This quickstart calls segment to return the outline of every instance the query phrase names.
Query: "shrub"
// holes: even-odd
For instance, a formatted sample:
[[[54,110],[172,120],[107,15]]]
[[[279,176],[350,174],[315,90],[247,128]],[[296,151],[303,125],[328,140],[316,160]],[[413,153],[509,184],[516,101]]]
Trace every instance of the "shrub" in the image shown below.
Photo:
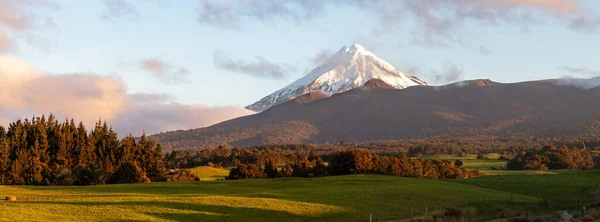
[[[146,174],[137,164],[130,162],[126,162],[119,167],[111,176],[108,183],[114,184],[129,183],[133,183],[150,182],[150,179],[146,175]]]
[[[105,183],[106,179],[106,173],[104,169],[93,163],[91,163],[84,167],[79,167],[74,170],[75,180],[74,184],[77,185],[100,185]]]
[[[289,164],[286,164],[284,168],[280,171],[280,176],[285,177],[291,177],[293,173],[293,169],[292,165],[288,163]]]
[[[235,179],[250,179],[267,178],[267,174],[257,165],[252,163],[250,164],[245,164],[239,163],[236,168],[235,168],[231,170],[229,175],[226,179],[230,180]]]
[[[523,170],[548,170],[548,167],[544,164],[540,162],[536,161],[535,161],[527,163],[523,166]]]
[[[57,176],[57,185],[64,186],[69,186],[74,185],[76,178],[71,171],[71,170],[65,168],[60,171]]]
[[[465,164],[464,163],[462,160],[458,159],[453,163],[457,166],[460,167],[461,167]]]
[[[274,178],[279,176],[279,174],[276,163],[271,159],[270,159],[266,162],[264,171],[267,176],[267,178]]]
[[[187,170],[183,169],[185,170],[181,170],[175,171],[168,179],[167,177],[167,181],[199,181],[199,178],[194,174],[191,171]]]

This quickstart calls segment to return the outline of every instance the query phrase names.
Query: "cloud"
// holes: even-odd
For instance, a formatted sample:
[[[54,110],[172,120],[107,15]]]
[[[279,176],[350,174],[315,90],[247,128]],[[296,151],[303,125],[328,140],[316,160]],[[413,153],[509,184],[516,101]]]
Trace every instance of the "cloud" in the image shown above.
[[[313,56],[311,59],[311,61],[313,64],[314,65],[319,65],[323,63],[333,55],[333,52],[329,50],[323,50]]]
[[[12,41],[5,33],[0,30],[0,53],[4,53],[12,50],[13,46],[14,43]]]
[[[187,105],[176,103],[168,103],[166,104],[144,104],[136,106],[134,110],[123,114],[116,122],[115,127],[120,132],[139,132],[144,131],[147,133],[153,133],[195,128],[207,126],[237,117],[254,113],[247,110],[240,106],[221,106]]]
[[[147,58],[140,61],[140,67],[145,70],[151,73],[155,77],[164,83],[171,84],[178,84],[185,83],[189,74],[190,74],[189,70],[182,68],[177,68],[165,61],[161,59],[155,58]]]
[[[491,0],[493,1],[468,0],[472,3],[476,3],[481,4],[485,6],[491,6],[509,8],[535,8],[547,11],[548,12],[558,14],[574,14],[578,13],[582,11],[582,7],[578,0]]]
[[[117,116],[127,105],[125,94],[127,87],[118,79],[113,77],[79,73],[56,75],[43,74],[23,62],[6,56],[0,56],[0,81],[2,85],[0,89],[0,107],[11,112],[10,118],[18,118],[44,113],[54,113],[63,117],[76,117],[82,121],[89,123],[96,121],[100,118],[114,120]]]
[[[59,118],[72,118],[85,124],[90,127],[101,118],[113,126],[122,135],[130,133],[139,136],[143,129],[150,134],[172,130],[204,127],[219,122],[252,113],[239,106],[229,106],[215,107],[197,104],[189,105],[170,102],[173,98],[169,95],[158,93],[143,93],[127,94],[127,87],[125,83],[116,77],[85,73],[65,74],[52,74],[42,73],[25,62],[0,54],[0,124],[5,126],[11,121],[38,115],[53,113]]]
[[[240,0],[226,1],[200,0],[198,22],[226,28],[238,28],[243,20],[250,19],[260,20],[264,22],[276,19],[281,19],[290,20],[298,22],[311,18],[322,13],[326,1],[316,0],[289,0],[285,1],[271,0]]]
[[[53,19],[43,14],[44,10],[39,9],[47,9],[54,10],[58,9],[58,5],[50,0],[0,0],[0,52],[6,52],[15,49],[18,42],[26,39],[29,44],[35,38],[30,32],[30,30],[48,27],[55,27]]]
[[[433,83],[444,83],[455,82],[463,79],[464,74],[464,71],[462,66],[458,66],[452,63],[448,62],[447,62],[441,71],[434,70],[432,71],[433,75]]]
[[[600,18],[593,18],[581,16],[573,19],[572,20],[570,24],[570,27],[576,30],[594,33],[598,32],[599,29],[600,31]]]
[[[249,62],[233,58],[231,56],[219,51],[218,51],[213,54],[213,62],[215,67],[218,68],[229,71],[260,78],[281,79],[285,78],[291,72],[295,71],[297,69],[293,66],[288,64],[280,64],[274,63],[265,59],[261,57],[255,57],[255,61]]]
[[[600,71],[593,70],[585,68],[580,68],[565,66],[557,68],[560,70],[561,70],[575,74],[582,74],[588,76],[600,76]]]
[[[578,87],[584,89],[591,89],[596,87],[600,87],[600,77],[597,77],[589,79],[588,79],[565,77],[566,78],[561,78],[557,80],[557,84],[559,85],[572,86]]]
[[[153,93],[143,92],[139,92],[137,93],[131,94],[128,96],[136,102],[143,103],[157,103],[155,102],[162,103],[167,102],[175,100],[175,99],[172,95],[164,93]]]
[[[483,46],[480,46],[477,50],[477,52],[483,55],[487,55],[486,56],[491,54],[490,50]]]
[[[506,23],[511,23],[523,26],[532,23],[540,23],[549,19],[535,19],[536,15],[542,13],[562,21],[568,21],[572,16],[582,15],[584,9],[579,0],[378,0],[374,1],[366,0],[331,0],[327,1],[315,0],[234,0],[230,1],[210,0],[201,0],[198,21],[202,23],[224,28],[240,28],[245,21],[269,22],[283,19],[299,23],[325,14],[325,8],[330,7],[351,7],[362,11],[367,15],[378,19],[387,32],[394,29],[406,30],[406,25],[401,21],[412,21],[417,25],[413,31],[416,36],[413,42],[420,44],[444,46],[450,41],[457,42],[461,40],[457,36],[457,30],[463,27],[465,23],[473,22],[488,26]],[[575,27],[581,27],[581,21],[578,25],[571,25]]]
[[[103,3],[105,7],[105,10],[102,15],[101,18],[108,20],[112,20],[126,17],[130,16],[133,17],[137,17],[140,15],[139,14],[134,6],[127,0],[102,0]]]

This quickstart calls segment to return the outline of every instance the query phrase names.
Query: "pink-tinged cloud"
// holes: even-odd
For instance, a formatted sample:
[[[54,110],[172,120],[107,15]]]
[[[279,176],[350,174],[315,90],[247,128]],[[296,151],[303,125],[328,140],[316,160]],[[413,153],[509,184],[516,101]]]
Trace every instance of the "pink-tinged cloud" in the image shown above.
[[[134,132],[138,134],[143,131],[147,133],[154,133],[203,127],[212,125],[223,121],[242,116],[248,115],[253,113],[240,106],[217,106],[195,105],[188,105],[176,103],[155,103],[153,104],[138,104],[135,108],[130,111],[123,113],[115,123],[115,128],[119,129],[119,132]]]
[[[0,30],[0,53],[4,53],[5,52],[10,51],[13,46],[11,41],[5,33]]]
[[[30,33],[31,30],[41,28],[56,26],[51,18],[43,14],[44,9],[56,10],[58,7],[52,0],[0,0],[0,52],[7,51],[10,49],[14,49],[17,42],[22,39],[36,39]]]
[[[41,73],[27,64],[15,59],[5,56],[0,56],[0,81],[2,85],[0,89],[0,106],[12,113],[11,118],[29,116],[36,114],[53,113],[62,117],[75,117],[89,124],[95,122],[100,118],[113,121],[127,106],[126,95],[126,87],[121,80],[112,77],[89,74],[71,74],[51,75]]]
[[[175,67],[169,63],[161,59],[157,58],[147,58],[140,61],[140,67],[144,70],[150,73],[155,77],[164,83],[170,84],[174,84],[185,83],[190,72],[190,71],[184,68],[179,67]]]
[[[8,56],[0,55],[0,124],[5,126],[11,121],[32,116],[53,113],[59,118],[73,118],[90,126],[101,118],[110,124],[122,135],[129,134],[140,135],[143,130],[150,134],[171,130],[197,128],[252,113],[239,106],[214,107],[202,105],[189,105],[164,102],[172,99],[169,95],[157,93],[144,93],[128,94],[126,83],[115,77],[92,74],[48,74],[40,72],[26,63]]]
[[[561,14],[576,14],[582,12],[582,6],[578,0],[470,0],[476,2],[493,4],[510,8],[516,8],[514,7],[523,8],[536,8],[548,11],[549,12]]]
[[[585,13],[585,8],[579,0],[335,0],[323,1],[301,0],[273,1],[238,1],[202,0],[200,2],[198,22],[225,28],[239,28],[247,21],[269,22],[283,19],[298,22],[306,21],[325,14],[327,7],[352,7],[364,12],[368,16],[378,18],[385,30],[406,30],[406,20],[416,23],[414,43],[438,46],[446,46],[448,42],[455,42],[460,41],[456,35],[465,23],[473,22],[485,25],[495,25],[505,23],[511,23],[523,26],[532,25],[548,21],[558,21],[564,24],[569,23],[573,16],[580,16]],[[594,22],[577,21],[570,27],[588,27],[593,26]],[[538,18],[536,16],[543,15],[547,16]]]

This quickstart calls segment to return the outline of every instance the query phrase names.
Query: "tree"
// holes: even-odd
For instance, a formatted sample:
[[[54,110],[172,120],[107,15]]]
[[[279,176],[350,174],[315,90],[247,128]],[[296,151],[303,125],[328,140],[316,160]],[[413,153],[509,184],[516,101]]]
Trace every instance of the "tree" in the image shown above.
[[[266,161],[264,171],[267,176],[267,178],[274,178],[279,176],[279,174],[277,166],[274,160],[270,158]]]
[[[464,163],[461,159],[456,159],[458,160],[455,160],[454,164],[459,167],[461,167],[465,164]]]
[[[135,183],[150,182],[150,179],[146,177],[146,173],[134,162],[126,162],[121,165],[111,176],[108,183],[114,184],[129,183]]]
[[[79,167],[74,170],[75,180],[74,184],[77,185],[100,185],[105,183],[106,181],[106,171],[96,164],[92,163],[91,163],[84,167]]]

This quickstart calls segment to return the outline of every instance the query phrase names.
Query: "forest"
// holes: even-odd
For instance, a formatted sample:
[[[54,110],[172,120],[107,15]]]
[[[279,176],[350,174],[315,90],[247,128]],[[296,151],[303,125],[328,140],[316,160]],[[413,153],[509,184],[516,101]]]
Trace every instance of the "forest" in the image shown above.
[[[88,132],[83,123],[75,124],[73,119],[60,122],[52,115],[17,121],[9,124],[8,128],[0,127],[0,183],[11,185],[93,185],[109,183],[131,183],[157,181],[163,181],[165,170],[161,146],[143,135],[137,139],[130,135],[120,139],[115,131],[104,122],[100,121]]]
[[[600,153],[592,151],[598,147],[597,140],[587,141],[588,145],[584,148],[550,145],[538,148],[542,144],[578,144],[581,140],[552,140],[532,138],[528,140],[515,140],[511,142],[495,139],[491,144],[480,140],[427,141],[423,140],[391,141],[377,141],[370,143],[354,144],[341,141],[337,144],[308,144],[268,145],[241,148],[220,146],[214,149],[202,149],[197,151],[179,150],[164,153],[160,144],[143,135],[139,137],[128,135],[122,138],[105,122],[99,121],[89,131],[82,123],[76,124],[72,119],[61,122],[52,115],[15,121],[6,128],[0,126],[0,184],[17,185],[87,185],[185,180],[194,180],[194,176],[184,169],[200,166],[223,167],[231,168],[229,179],[292,177],[317,177],[363,173],[381,174],[408,177],[439,179],[475,178],[483,175],[480,171],[462,169],[459,163],[447,160],[425,160],[422,156],[445,154],[459,156],[497,152],[501,158],[508,160],[507,169],[512,170],[583,169],[600,169]],[[168,171],[181,168],[185,170]]]

